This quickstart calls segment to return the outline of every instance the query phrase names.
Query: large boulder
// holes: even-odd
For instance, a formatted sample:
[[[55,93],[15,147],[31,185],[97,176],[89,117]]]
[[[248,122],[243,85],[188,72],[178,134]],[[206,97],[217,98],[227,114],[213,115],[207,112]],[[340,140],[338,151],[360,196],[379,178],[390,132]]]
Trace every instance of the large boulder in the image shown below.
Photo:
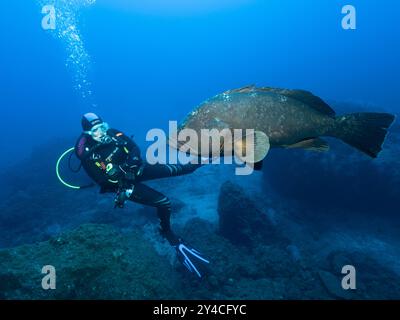
[[[220,235],[213,224],[202,219],[194,218],[188,222],[180,233],[186,241],[202,252],[210,261],[209,267],[203,269],[204,279],[200,282],[188,273],[182,277],[188,296],[192,299],[259,299],[263,298],[278,299],[285,295],[284,289],[276,284],[290,280],[289,275],[285,272],[286,266],[290,264],[290,259],[283,261],[287,256],[278,255],[279,250],[266,250],[258,250],[256,255],[245,247],[234,245],[231,241]],[[252,286],[258,286],[257,290]],[[280,259],[279,263],[274,262]],[[253,287],[253,290],[248,290]]]
[[[221,187],[218,203],[219,225],[219,233],[223,236],[228,239],[234,244],[254,248],[260,244],[276,244],[281,243],[284,239],[277,230],[273,222],[269,220],[268,215],[259,208],[242,187],[227,180]]]
[[[64,234],[45,242],[0,251],[0,299],[178,299],[183,297],[178,277],[174,276],[174,269],[166,259],[158,255],[154,249],[143,237],[140,232],[134,231],[124,236],[108,225],[83,225],[74,231]],[[41,272],[42,266],[50,265],[56,267],[56,290],[44,291],[41,284],[44,276]]]

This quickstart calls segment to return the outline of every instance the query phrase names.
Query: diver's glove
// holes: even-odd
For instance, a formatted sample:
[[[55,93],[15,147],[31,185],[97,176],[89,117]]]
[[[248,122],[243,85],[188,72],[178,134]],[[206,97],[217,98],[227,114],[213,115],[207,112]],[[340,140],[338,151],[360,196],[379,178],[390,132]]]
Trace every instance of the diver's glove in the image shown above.
[[[122,165],[119,166],[120,169],[124,176],[124,179],[132,183],[136,182],[137,177],[141,175],[141,172],[143,168],[143,164],[139,158],[134,158],[130,163],[126,163]]]
[[[114,200],[114,208],[124,208],[126,200],[128,200],[132,194],[133,192],[133,187],[130,189],[119,189]]]
[[[197,263],[209,264],[210,262],[204,258],[200,252],[190,246],[186,244],[181,240],[180,240],[178,244],[175,246],[177,253],[178,259],[190,272],[195,273],[200,279],[202,276],[196,265]]]
[[[114,180],[119,180],[123,175],[123,173],[119,166],[114,165],[111,163],[109,163],[106,167],[106,173],[109,179]]]

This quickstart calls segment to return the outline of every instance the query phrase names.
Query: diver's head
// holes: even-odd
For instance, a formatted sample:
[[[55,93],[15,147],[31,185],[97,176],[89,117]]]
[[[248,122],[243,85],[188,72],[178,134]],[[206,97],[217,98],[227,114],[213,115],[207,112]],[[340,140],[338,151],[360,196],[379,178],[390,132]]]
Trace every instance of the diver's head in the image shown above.
[[[93,113],[86,113],[82,118],[82,127],[84,131],[84,133],[89,134],[95,141],[103,143],[107,142],[108,140],[107,131],[108,133],[109,128],[108,124],[103,121],[100,117]]]

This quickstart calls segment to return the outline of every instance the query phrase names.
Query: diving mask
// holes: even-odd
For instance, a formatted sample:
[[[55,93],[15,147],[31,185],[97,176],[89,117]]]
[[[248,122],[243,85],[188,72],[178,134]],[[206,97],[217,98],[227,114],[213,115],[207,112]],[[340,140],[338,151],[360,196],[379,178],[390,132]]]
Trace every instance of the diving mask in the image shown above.
[[[103,123],[93,126],[93,128],[89,131],[84,132],[88,134],[94,139],[94,140],[98,142],[105,143],[108,139],[107,133],[109,129],[109,125],[107,123],[103,122]]]

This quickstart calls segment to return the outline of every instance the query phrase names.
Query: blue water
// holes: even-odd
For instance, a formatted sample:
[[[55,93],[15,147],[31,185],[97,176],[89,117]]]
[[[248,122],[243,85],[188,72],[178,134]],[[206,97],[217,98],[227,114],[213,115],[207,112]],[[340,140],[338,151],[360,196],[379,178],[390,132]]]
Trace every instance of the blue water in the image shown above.
[[[327,101],[340,111],[383,111],[399,114],[398,100],[400,65],[400,29],[398,25],[400,2],[393,0],[350,0],[357,11],[357,30],[343,30],[341,8],[350,1],[242,0],[208,1],[118,0],[15,0],[0,4],[0,106],[2,110],[0,122],[3,134],[0,144],[2,152],[2,171],[7,188],[3,192],[13,190],[15,207],[8,206],[4,220],[17,231],[0,240],[0,245],[5,247],[47,239],[49,235],[97,220],[78,217],[79,204],[85,207],[86,197],[65,191],[75,204],[70,208],[67,200],[60,205],[52,196],[64,194],[53,173],[55,156],[74,144],[74,138],[80,134],[80,119],[82,114],[91,111],[98,113],[111,125],[133,135],[140,146],[144,147],[146,132],[153,128],[167,129],[169,120],[179,121],[202,101],[227,90],[251,84],[308,90]],[[303,226],[310,224],[306,233],[322,240],[320,245],[337,241],[337,248],[361,248],[364,237],[374,232],[379,239],[365,251],[373,256],[387,248],[387,264],[400,275],[399,252],[390,251],[399,243],[394,231],[385,228],[400,225],[397,215],[399,163],[398,131],[396,136],[390,134],[381,157],[374,162],[336,141],[329,155],[305,154],[300,151],[272,151],[268,168],[256,177],[258,185],[250,178],[241,181],[243,187],[266,193],[270,186],[278,198],[271,200],[279,217],[288,215]],[[56,30],[43,30],[41,8],[47,4],[54,4],[58,13]],[[193,203],[200,215],[214,223],[213,211],[203,203],[213,202],[218,191],[203,194],[204,200]],[[221,183],[223,178],[197,175],[198,193],[206,192],[208,184]],[[342,221],[340,233],[360,227],[351,245],[345,236],[336,238],[329,234],[335,230]],[[296,233],[298,242],[288,247],[299,261],[302,248],[302,232]],[[192,193],[179,194],[173,186],[165,189],[184,202],[192,202]],[[382,219],[370,230],[365,217]],[[41,225],[35,218],[36,213],[45,221]],[[383,239],[387,240],[387,247],[376,244]],[[115,224],[126,228],[125,219]],[[306,250],[320,250],[316,239],[315,246]],[[183,185],[191,186],[191,180],[182,180]],[[57,210],[59,216],[45,217]],[[227,180],[230,175],[219,173]]]
[[[341,9],[345,1],[318,2],[314,1],[225,1],[216,6],[212,2],[194,1],[190,4],[182,5],[183,1],[173,1],[169,6],[160,1],[117,1],[97,0],[95,4],[82,6],[86,1],[72,1],[75,5],[67,5],[62,1],[56,1],[62,11],[66,7],[76,14],[76,27],[81,35],[83,47],[90,58],[84,77],[91,85],[92,99],[82,99],[82,93],[75,89],[74,77],[81,71],[65,66],[69,54],[66,41],[53,36],[56,31],[46,31],[41,28],[41,4],[55,1],[27,1],[17,0],[2,5],[0,28],[2,42],[0,54],[0,104],[3,110],[1,121],[4,131],[12,130],[14,139],[20,142],[16,145],[2,138],[1,149],[17,159],[27,155],[40,142],[59,133],[72,134],[79,130],[79,115],[89,110],[95,110],[111,122],[143,139],[145,130],[156,127],[166,127],[167,120],[179,120],[194,107],[207,98],[228,89],[254,83],[258,85],[307,89],[327,100],[353,101],[375,105],[383,109],[396,111],[400,48],[400,37],[397,22],[400,6],[396,1],[351,1],[357,10],[357,30],[342,30],[341,25]]]

